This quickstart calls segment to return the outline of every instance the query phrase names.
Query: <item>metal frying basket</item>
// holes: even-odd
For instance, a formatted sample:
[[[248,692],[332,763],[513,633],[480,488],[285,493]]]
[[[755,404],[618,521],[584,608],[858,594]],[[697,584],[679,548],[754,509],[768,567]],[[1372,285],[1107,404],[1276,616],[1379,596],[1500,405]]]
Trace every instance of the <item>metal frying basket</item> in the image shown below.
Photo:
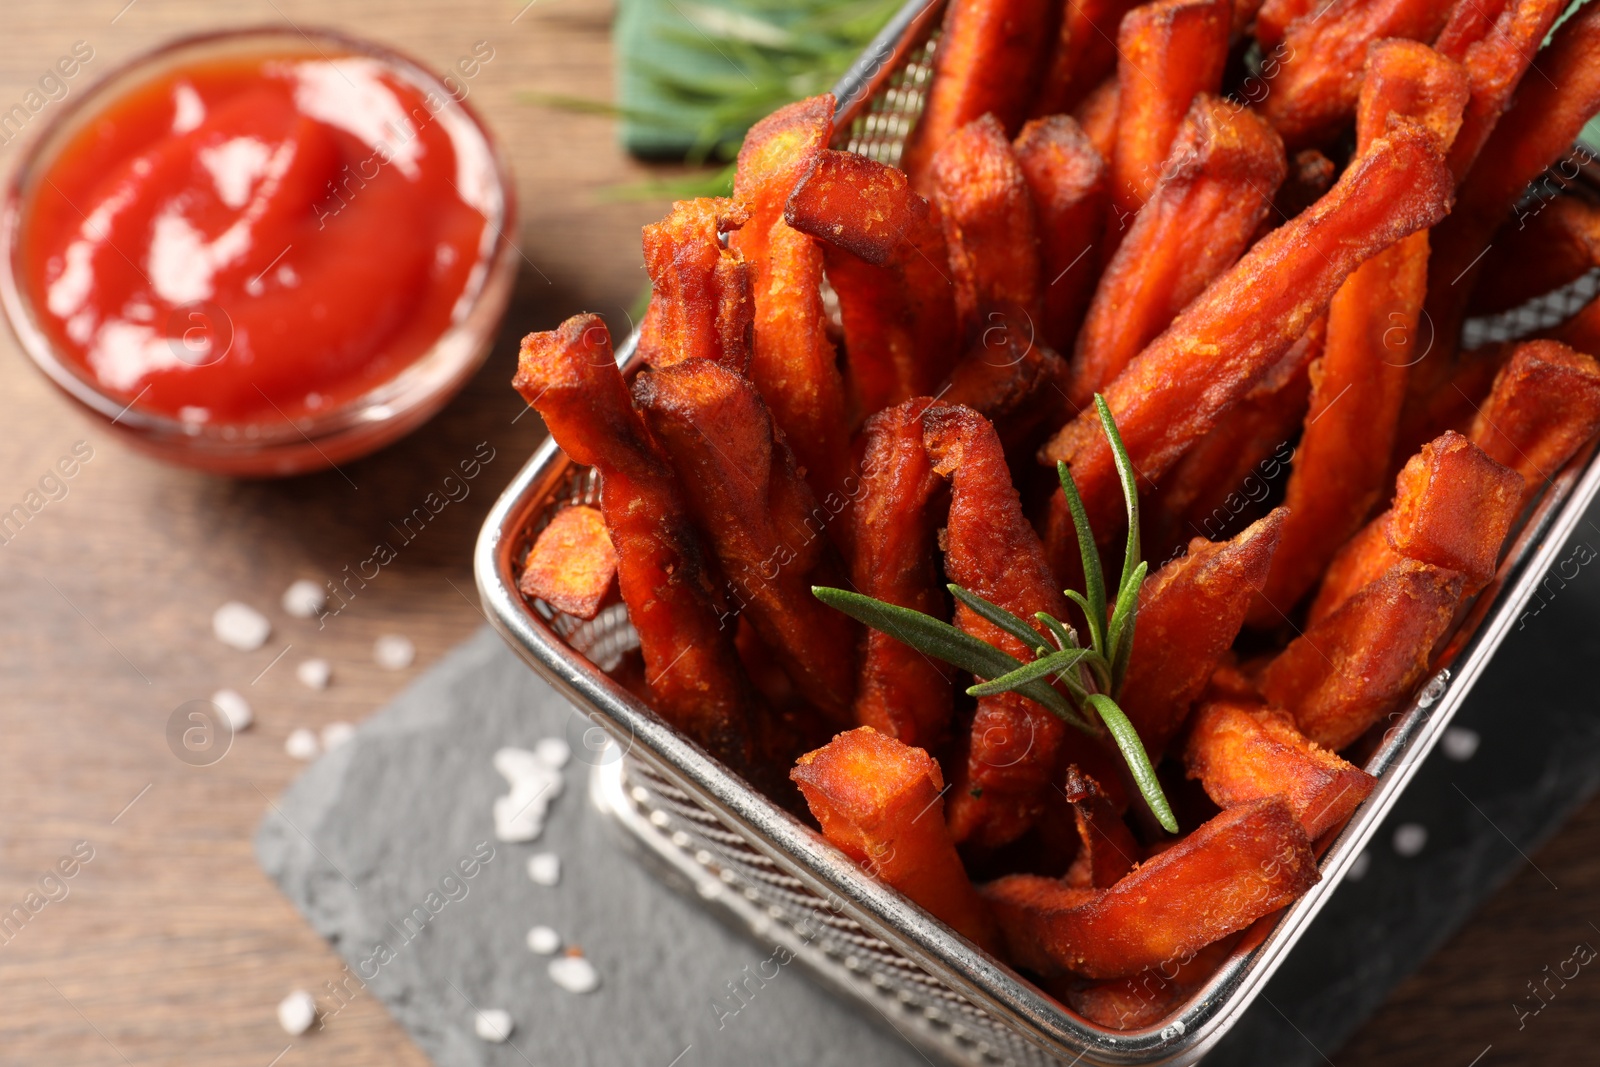
[[[1600,485],[1592,444],[1554,478],[1513,543],[1497,578],[1481,595],[1459,630],[1443,665],[1396,715],[1365,767],[1380,783],[1321,857],[1322,881],[1288,908],[1255,924],[1208,984],[1157,1026],[1119,1032],[1089,1023],[878,881],[659,719],[649,708],[605,674],[637,640],[620,606],[584,623],[517,592],[517,570],[538,531],[567,502],[594,503],[598,480],[547,440],[518,474],[487,517],[475,550],[476,579],[489,617],[513,650],[612,738],[591,779],[591,796],[666,878],[766,943],[780,947],[931,1055],[961,1065],[1193,1064],[1238,1020],[1330,896],[1432,747],[1559,554]],[[923,104],[942,0],[910,0],[839,84],[835,145],[894,164]],[[1594,273],[1565,290],[1506,317],[1469,323],[1469,339],[1514,337],[1566,317],[1600,288]],[[625,373],[637,369],[636,334],[617,348]]]

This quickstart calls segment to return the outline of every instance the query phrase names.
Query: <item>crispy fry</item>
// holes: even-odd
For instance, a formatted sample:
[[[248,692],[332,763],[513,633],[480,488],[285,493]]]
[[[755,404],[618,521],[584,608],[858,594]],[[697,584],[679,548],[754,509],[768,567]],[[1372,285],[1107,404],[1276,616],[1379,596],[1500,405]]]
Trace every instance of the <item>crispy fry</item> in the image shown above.
[[[1169,151],[1197,94],[1219,92],[1227,53],[1232,11],[1231,0],[1154,0],[1127,12],[1117,33],[1119,102],[1117,137],[1111,161],[1111,197],[1118,219],[1111,229],[1119,239],[1132,215],[1147,201],[1162,174]]]
[[[1319,879],[1315,858],[1300,823],[1283,801],[1272,798],[1224,810],[1173,846],[1150,859],[1108,890],[1097,892],[1067,887],[1061,882],[1029,875],[1005,877],[981,889],[997,917],[1014,962],[1044,975],[1069,971],[1092,978],[1118,978],[1182,959],[1295,899]]]
[[[851,575],[855,589],[863,594],[942,618],[947,617],[947,604],[938,569],[936,531],[942,517],[944,482],[935,474],[923,443],[922,413],[929,401],[917,398],[869,418],[863,433],[865,445]],[[909,744],[932,749],[945,739],[953,706],[951,669],[878,630],[867,628],[855,708],[856,721]]]
[[[1346,602],[1351,596],[1377,579],[1404,559],[1389,543],[1389,525],[1393,513],[1385,511],[1370,522],[1342,546],[1329,565],[1308,612],[1307,622],[1317,624]]]
[[[1553,341],[1531,341],[1520,344],[1499,376],[1470,429],[1470,440],[1492,459],[1518,473],[1524,481],[1518,512],[1561,470],[1578,448],[1600,431],[1600,365],[1590,356]]]
[[[1355,114],[1369,45],[1386,37],[1419,41],[1431,40],[1443,24],[1449,10],[1441,0],[1336,0],[1313,17],[1301,17],[1288,26],[1283,39],[1287,54],[1259,107],[1291,150],[1326,142]]]
[[[1275,211],[1266,217],[1265,224],[1274,228],[1283,221],[1296,217],[1317,201],[1332,187],[1337,176],[1337,169],[1329,158],[1317,149],[1307,148],[1295,153],[1290,163],[1286,180],[1279,188],[1274,200]]]
[[[1103,228],[1107,197],[1105,162],[1076,121],[1062,114],[1028,122],[1016,140],[1015,153],[1036,209],[1042,262],[1043,311],[1042,338],[1054,351],[1068,350],[1077,334],[1094,289],[1099,263],[1097,244]]]
[[[1449,178],[1432,135],[1414,126],[1402,126],[1374,144],[1318,204],[1267,236],[1201,294],[1105,391],[1135,467],[1145,479],[1158,479],[1188,447],[1210,430],[1218,415],[1239,399],[1278,362],[1325,307],[1341,283],[1362,261],[1408,234],[1436,222],[1450,206]],[[1109,445],[1093,412],[1086,412],[1063,428],[1042,453],[1046,462],[1069,461],[1095,530],[1108,537],[1123,505]],[[1072,536],[1060,493],[1052,501],[1049,530],[1052,542]]]
[[[1008,134],[1014,134],[1027,114],[1047,62],[1060,15],[1060,6],[1031,0],[952,0],[945,14],[926,105],[905,148],[901,164],[917,189],[926,193],[931,187],[932,159],[955,132],[985,114],[994,114]]]
[[[1265,577],[1286,516],[1281,507],[1228,542],[1211,542],[1195,538],[1187,555],[1164,565],[1142,586],[1131,661],[1119,703],[1139,733],[1147,751],[1155,758],[1178,733],[1224,652],[1238,635],[1251,594]]]
[[[784,213],[789,225],[823,242],[826,273],[839,297],[852,390],[860,418],[909,398],[934,393],[952,368],[961,349],[954,294],[937,210],[911,189],[903,172],[852,153],[824,150],[795,186]]]
[[[1419,319],[1425,295],[1429,235],[1419,230],[1364,262],[1344,283],[1330,304],[1325,349],[1312,371],[1312,398],[1285,495],[1289,516],[1267,580],[1252,604],[1247,623],[1254,627],[1276,627],[1313,586],[1341,544],[1360,528],[1384,490],[1405,393],[1408,367],[1415,359]],[[1358,108],[1358,152],[1366,149],[1396,115],[1415,120],[1437,134],[1442,148],[1453,138],[1469,91],[1464,70],[1424,45],[1408,40],[1384,40],[1371,45]]]
[[[1423,448],[1405,467],[1398,478],[1387,534],[1391,546],[1405,557],[1460,573],[1465,577],[1464,592],[1470,595],[1492,579],[1506,534],[1520,509],[1523,484],[1522,475],[1500,464],[1461,435],[1449,431]]]
[[[1557,31],[1550,46],[1538,55],[1535,75],[1522,80],[1510,108],[1487,135],[1476,162],[1459,185],[1455,210],[1432,233],[1426,311],[1441,343],[1441,352],[1415,366],[1408,394],[1408,407],[1420,407],[1448,378],[1453,366],[1452,355],[1486,247],[1533,180],[1569,151],[1581,128],[1600,106],[1600,5],[1584,6]],[[1525,65],[1532,46],[1522,44],[1521,30],[1540,25],[1534,15],[1552,0],[1522,0],[1511,5],[1490,35],[1472,47],[1463,62],[1473,79],[1474,97],[1451,155],[1454,167],[1472,133],[1471,124],[1484,99],[1472,57],[1487,49],[1513,66]],[[1491,121],[1505,101],[1503,97],[1489,113]]]
[[[1509,310],[1545,294],[1560,289],[1600,265],[1600,208],[1574,196],[1560,196],[1500,225],[1483,260],[1470,303],[1475,314],[1495,314]]]
[[[1295,728],[1292,716],[1275,709],[1228,702],[1204,704],[1195,714],[1185,753],[1188,778],[1199,779],[1211,799],[1224,808],[1269,797],[1283,798],[1312,841],[1343,822],[1375,787],[1377,779],[1306,738]]]
[[[593,508],[575,505],[560,510],[538,537],[526,560],[518,588],[524,595],[539,598],[558,610],[582,619],[593,619],[610,594],[616,577],[618,560],[600,512]]]
[[[1308,367],[1321,353],[1327,319],[1319,317],[1272,370],[1164,475],[1141,517],[1152,558],[1169,558],[1195,537],[1220,540],[1255,516],[1294,456],[1293,444],[1309,402],[1310,386]]]
[[[1121,20],[1139,0],[1073,0],[1065,5],[1058,35],[1030,113],[1034,118],[1073,111],[1112,75],[1113,83],[1117,57],[1115,44]]]
[[[828,337],[820,286],[823,275],[823,252],[813,239],[792,229],[783,219],[784,206],[795,183],[825,147],[832,128],[833,97],[825,94],[779,109],[750,129],[740,150],[733,197],[749,215],[748,222],[729,236],[729,245],[750,264],[754,302],[754,339],[749,373],[804,470],[808,482],[819,499],[840,491],[847,475],[849,459],[843,385],[833,344]]]
[[[1254,34],[1264,52],[1276,48],[1284,39],[1287,29],[1294,21],[1314,10],[1312,0],[1264,0],[1257,12],[1254,23]]]
[[[1091,888],[1108,888],[1126,875],[1138,862],[1141,850],[1117,809],[1094,778],[1083,773],[1074,765],[1067,768],[1063,793],[1071,807],[1080,842],[1078,854],[1064,879],[1070,885]]]
[[[970,336],[994,323],[1035,324],[1042,320],[1040,280],[1041,273],[1037,218],[1029,189],[1005,131],[993,115],[985,115],[952,134],[933,158],[931,180],[949,248],[949,260],[954,276],[958,310]]]
[[[823,747],[800,757],[791,773],[828,840],[866,869],[972,941],[993,951],[1000,941],[987,906],[968,879],[942,818],[944,782],[938,763],[926,753],[866,726],[840,734]]]
[[[1286,175],[1282,144],[1271,128],[1253,112],[1211,94],[1199,94],[1182,122],[1159,181],[1147,191],[1148,198],[1101,276],[1075,347],[1069,401],[1082,409],[1172,322],[1172,318],[1243,254],[1272,205],[1272,196]]]
[[[1500,120],[1557,16],[1568,5],[1562,0],[1457,0],[1435,44],[1440,53],[1466,67],[1471,85],[1471,98],[1465,113],[1462,129],[1452,147],[1449,162],[1458,182],[1467,175]]]
[[[1025,464],[1041,442],[1057,415],[1067,378],[1067,364],[1055,352],[1035,342],[1023,327],[1002,319],[981,332],[941,391],[941,403],[968,406],[995,424],[1009,461]]]
[[[1192,954],[1124,978],[1103,981],[1065,991],[1061,997],[1073,1010],[1099,1025],[1118,1030],[1141,1029],[1155,1024],[1165,1018],[1204,984],[1231,954],[1237,938],[1229,937],[1205,947]]]
[[[829,580],[840,569],[825,534],[825,513],[797,474],[791,452],[775,431],[765,406],[749,381],[721,364],[697,359],[639,376],[633,393],[652,433],[672,461],[697,524],[711,542],[727,579],[732,612],[747,609],[752,623],[804,697],[836,721],[849,721],[854,694],[856,630],[811,595],[812,583],[836,584]]]
[[[1114,74],[1105,79],[1088,94],[1072,112],[1072,116],[1080,125],[1102,160],[1109,161],[1114,152],[1120,108],[1120,96],[1117,79]]]
[[[754,307],[751,295],[751,270],[740,255],[723,247],[718,235],[745,222],[744,210],[725,198],[705,198],[675,202],[671,213],[660,222],[643,227],[644,261],[653,285],[651,311],[646,316],[641,348],[652,366],[665,366],[688,359],[724,360],[742,372],[748,366]]]
[[[1409,559],[1396,564],[1294,640],[1262,671],[1261,690],[1271,704],[1291,712],[1302,733],[1330,750],[1342,750],[1404,697],[1427,669],[1431,649],[1450,624],[1464,585],[1460,574]]]
[[[575,462],[597,468],[603,477],[601,507],[617,555],[619,585],[640,641],[653,707],[662,717],[735,767],[748,763],[750,722],[755,696],[734,649],[732,627],[722,627],[706,562],[674,475],[629,400],[628,391],[615,362],[608,333],[597,315],[571,317],[556,331],[531,334],[523,340],[514,386],[539,412],[557,442]]]
[[[1024,517],[994,428],[974,411],[961,407],[938,407],[924,414],[925,442],[936,472],[950,480],[952,495],[944,542],[944,568],[949,580],[1025,619],[1042,610],[1062,618],[1067,605],[1045,560],[1037,535]],[[980,698],[970,734],[970,746],[964,768],[956,772],[949,817],[956,840],[992,846],[1004,844],[1026,830],[1039,811],[1038,794],[1050,785],[1066,725],[1053,714],[1015,692]],[[958,603],[954,621],[961,629],[1025,661],[1032,658],[1033,650]]]

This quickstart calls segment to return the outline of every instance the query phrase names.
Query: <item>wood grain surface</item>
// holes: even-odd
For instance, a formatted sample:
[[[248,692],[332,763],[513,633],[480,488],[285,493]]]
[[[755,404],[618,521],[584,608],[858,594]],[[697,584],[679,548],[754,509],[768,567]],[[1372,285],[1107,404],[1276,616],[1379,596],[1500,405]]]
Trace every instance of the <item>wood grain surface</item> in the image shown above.
[[[79,440],[94,451],[61,500],[49,503],[0,553],[0,913],[21,902],[79,841],[94,853],[54,899],[0,946],[0,1065],[423,1065],[425,1059],[371,997],[357,999],[322,1032],[291,1042],[277,1026],[274,1006],[292,988],[316,989],[339,971],[340,958],[310,930],[256,867],[249,842],[262,813],[301,767],[282,748],[293,728],[362,719],[481,623],[468,558],[484,510],[543,434],[509,389],[517,337],[582,309],[600,312],[620,331],[642,284],[637,231],[666,205],[605,199],[603,189],[650,173],[620,153],[609,119],[553,112],[518,99],[527,90],[610,98],[609,5],[596,0],[433,0],[400,5],[369,0],[254,0],[225,6],[194,0],[9,0],[0,21],[0,111],[14,103],[78,39],[96,52],[72,93],[139,52],[186,31],[269,22],[334,26],[384,40],[441,69],[486,40],[495,56],[471,83],[470,98],[499,133],[517,175],[523,267],[512,311],[488,366],[447,410],[412,438],[343,470],[282,482],[233,482],[170,469],[134,453],[76,412],[22,357],[7,334],[0,346],[0,511],[19,499]],[[1562,891],[1529,868],[1390,1002],[1333,1063],[1466,1065],[1491,1043],[1483,1063],[1587,1062],[1599,1031],[1600,979],[1574,981],[1536,1022],[1519,1031],[1510,1005],[1543,965],[1563,959],[1600,911],[1600,861],[1589,844],[1600,831],[1600,807],[1591,805],[1535,859]],[[496,452],[482,475],[325,627],[286,616],[277,600],[293,579],[334,577],[356,562],[483,440]],[[217,765],[191,768],[170,753],[164,734],[174,708],[226,686],[248,695],[258,719]],[[274,635],[258,653],[233,652],[210,636],[211,612],[229,598],[250,602],[273,618]],[[372,642],[382,633],[406,634],[419,649],[413,668],[389,673],[373,663]],[[334,685],[317,693],[295,681],[294,665],[314,655],[333,662]],[[0,165],[10,169],[49,111],[19,140],[0,147]]]

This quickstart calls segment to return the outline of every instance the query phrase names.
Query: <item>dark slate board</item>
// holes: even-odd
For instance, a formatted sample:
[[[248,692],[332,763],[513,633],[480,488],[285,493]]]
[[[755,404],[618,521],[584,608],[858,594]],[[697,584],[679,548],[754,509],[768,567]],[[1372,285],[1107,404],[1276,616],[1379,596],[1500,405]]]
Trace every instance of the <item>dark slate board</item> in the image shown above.
[[[490,765],[495,749],[564,735],[575,742],[586,725],[485,628],[360,728],[354,740],[315,763],[265,817],[255,842],[260,863],[308,918],[440,1066],[537,1064],[772,1065],[909,1067],[926,1061],[877,1017],[871,1021],[788,967],[736,1016],[721,1018],[714,1006],[734,980],[769,954],[659,883],[627,854],[587,798],[587,767],[575,757],[541,840],[524,846],[492,842],[491,804],[508,787]],[[1583,698],[1580,667],[1600,660],[1600,581],[1585,570],[1509,639],[1455,722],[1481,734],[1478,757],[1461,763],[1434,753],[1373,843],[1366,877],[1341,888],[1269,986],[1265,997],[1219,1047],[1206,1064],[1276,1067],[1323,1064],[1375,1007],[1500,885],[1600,782],[1600,724]],[[523,941],[528,926],[543,923],[582,947],[604,978],[599,992],[578,997],[557,988]],[[404,920],[485,840],[496,853],[473,878],[445,887],[427,924]],[[489,1046],[473,1036],[473,1006],[506,1008],[516,1023],[511,1045]],[[539,888],[526,876],[526,858],[538,851],[556,851],[565,865],[559,887]],[[1393,828],[1408,822],[1428,828],[1421,854],[1403,859],[1391,847]],[[1600,526],[1585,522],[1573,542],[1600,546]],[[375,973],[371,960],[378,941],[394,953]]]

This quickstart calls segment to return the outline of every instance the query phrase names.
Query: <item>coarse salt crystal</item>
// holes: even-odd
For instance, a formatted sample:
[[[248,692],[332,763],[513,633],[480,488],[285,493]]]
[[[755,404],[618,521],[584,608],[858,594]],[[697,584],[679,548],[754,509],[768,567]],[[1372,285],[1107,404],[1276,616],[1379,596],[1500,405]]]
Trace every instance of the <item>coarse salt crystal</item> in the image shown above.
[[[527,865],[527,871],[530,878],[534,883],[543,886],[554,886],[559,883],[561,871],[561,862],[559,856],[553,853],[538,853],[529,858]]]
[[[235,732],[248,728],[253,722],[253,711],[250,705],[241,694],[231,689],[222,689],[212,695],[211,703],[218,708]]]
[[[570,745],[563,739],[554,737],[541,739],[535,746],[534,753],[541,761],[554,768],[559,769],[564,768],[570,760],[572,753]]]
[[[548,968],[549,976],[557,985],[570,992],[580,994],[592,992],[600,986],[600,977],[596,969],[585,957],[573,950],[569,950],[569,954],[553,959]]]
[[[308,687],[319,690],[326,689],[331,681],[331,666],[327,660],[319,658],[304,660],[296,667],[296,675],[298,680]]]
[[[552,928],[542,925],[538,925],[529,929],[527,936],[527,946],[532,952],[542,955],[552,955],[561,947],[561,939],[559,934]]]
[[[533,841],[541,834],[550,803],[564,790],[564,780],[561,770],[547,762],[538,752],[504,746],[494,754],[493,763],[496,769],[511,784],[511,793],[495,800],[493,808],[496,835],[499,840],[512,843]]]
[[[1441,747],[1446,757],[1454,761],[1463,762],[1471,759],[1479,747],[1481,737],[1477,732],[1468,728],[1452,726],[1445,731],[1441,739]]]
[[[213,630],[216,637],[225,644],[242,651],[252,651],[258,649],[264,644],[271,632],[271,624],[264,615],[247,605],[236,601],[229,601],[217,609],[213,616]]]
[[[285,742],[285,750],[288,755],[297,760],[311,760],[319,754],[320,746],[317,735],[307,728],[296,728],[287,738]]]
[[[374,644],[374,658],[379,666],[389,670],[401,670],[410,666],[415,659],[415,648],[412,642],[402,635],[389,634],[380,636]]]
[[[330,751],[349,741],[354,736],[355,727],[347,722],[337,721],[326,725],[321,732],[321,744],[325,750]]]
[[[503,1043],[508,1040],[514,1026],[508,1012],[501,1009],[486,1009],[475,1012],[474,1028],[478,1037],[486,1042]]]
[[[311,994],[303,990],[296,990],[284,998],[277,1007],[277,1015],[280,1025],[284,1031],[292,1036],[298,1036],[304,1034],[315,1020],[317,1013],[316,1003]]]
[[[314,618],[326,608],[327,598],[324,587],[308,579],[300,579],[292,583],[284,592],[281,602],[283,609],[290,615],[297,618]]]

